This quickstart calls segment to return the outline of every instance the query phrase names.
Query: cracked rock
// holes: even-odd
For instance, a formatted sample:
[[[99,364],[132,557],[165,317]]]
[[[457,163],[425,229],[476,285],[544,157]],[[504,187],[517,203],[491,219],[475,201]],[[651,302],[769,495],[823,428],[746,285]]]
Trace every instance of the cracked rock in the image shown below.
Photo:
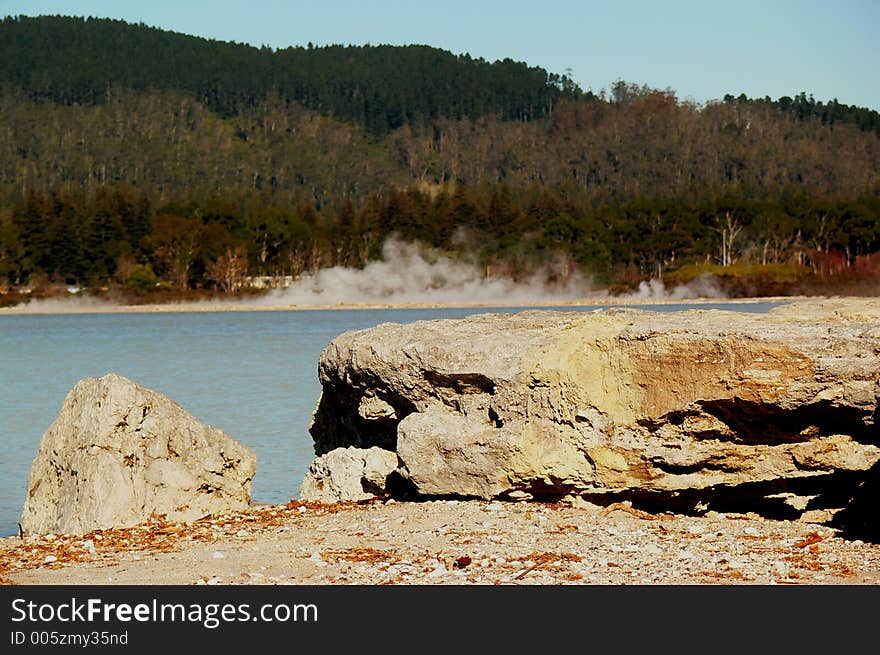
[[[317,458],[311,463],[301,487],[301,499],[308,501],[317,501],[328,504],[343,501],[357,501],[369,499],[385,492],[389,475],[396,470],[398,461],[397,455],[393,452],[376,447],[365,449],[351,447],[335,449],[324,455]]]
[[[87,378],[78,382],[66,397],[59,414],[43,436],[37,456],[32,463],[21,522],[22,530],[28,535],[49,533],[84,534],[93,530],[131,526],[147,519],[152,514],[164,514],[171,520],[186,521],[221,512],[246,508],[250,503],[251,482],[257,468],[254,452],[216,428],[203,424],[170,399],[113,373],[99,379]]]
[[[339,335],[323,351],[318,369],[324,390],[310,429],[318,456],[340,446],[381,447],[399,455],[398,473],[421,495],[510,498],[520,494],[549,499],[578,495],[589,501],[633,499],[665,511],[690,507],[724,511],[747,511],[765,506],[781,518],[840,506],[862,480],[880,465],[880,301],[872,299],[795,303],[764,314],[697,309],[672,313],[614,309],[589,312],[530,311],[513,314],[480,314],[461,319],[384,325]],[[784,504],[779,493],[795,493],[803,502]]]

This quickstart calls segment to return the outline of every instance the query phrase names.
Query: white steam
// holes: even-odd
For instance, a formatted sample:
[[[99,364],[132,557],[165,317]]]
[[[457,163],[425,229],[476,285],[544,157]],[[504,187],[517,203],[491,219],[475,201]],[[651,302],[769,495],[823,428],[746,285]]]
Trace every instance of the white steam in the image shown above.
[[[313,275],[300,278],[287,288],[274,290],[262,299],[261,303],[303,306],[425,304],[534,304],[607,299],[612,298],[608,292],[594,287],[590,278],[575,269],[563,278],[556,267],[549,266],[524,280],[486,277],[483,270],[476,264],[433,254],[418,244],[389,239],[384,243],[382,260],[368,263],[362,270],[339,266],[320,270]],[[675,300],[724,297],[716,285],[709,279],[700,279],[667,292],[659,279],[641,283],[637,292],[613,298],[624,300]]]
[[[589,296],[593,292],[590,280],[578,272],[571,273],[564,282],[552,281],[552,270],[539,271],[526,280],[514,281],[508,278],[488,278],[483,275],[483,270],[475,264],[433,255],[417,244],[390,239],[383,245],[383,260],[370,262],[362,269],[337,266],[317,271],[314,275],[302,277],[286,288],[272,291],[263,299],[268,303],[298,305],[379,304],[453,304],[460,303],[499,304],[573,300]]]
[[[637,290],[629,294],[615,296],[615,298],[623,300],[646,301],[650,300],[661,301],[702,299],[707,298],[718,299],[727,297],[719,287],[715,279],[707,275],[703,275],[686,284],[679,284],[670,290],[666,289],[662,281],[658,279],[640,282]]]
[[[260,298],[208,300],[148,306],[149,311],[235,309],[261,308],[426,305],[466,306],[471,305],[503,306],[576,304],[595,302],[628,303],[696,300],[702,298],[723,298],[724,294],[710,276],[667,290],[660,280],[641,282],[637,290],[629,294],[613,295],[606,290],[594,287],[590,278],[572,267],[563,277],[561,262],[546,267],[524,280],[515,281],[508,277],[486,277],[484,269],[472,262],[452,259],[432,252],[418,244],[389,239],[383,246],[383,260],[370,262],[362,269],[336,267],[321,269],[312,275],[302,277],[286,288],[273,290]],[[78,296],[67,298],[36,299],[4,310],[0,308],[0,313],[89,313],[105,311],[136,311],[136,307],[116,305],[101,299]]]
[[[60,314],[93,313],[99,312],[113,306],[112,303],[95,298],[76,296],[71,295],[70,297],[35,298],[25,303],[20,303],[7,310],[19,314]]]

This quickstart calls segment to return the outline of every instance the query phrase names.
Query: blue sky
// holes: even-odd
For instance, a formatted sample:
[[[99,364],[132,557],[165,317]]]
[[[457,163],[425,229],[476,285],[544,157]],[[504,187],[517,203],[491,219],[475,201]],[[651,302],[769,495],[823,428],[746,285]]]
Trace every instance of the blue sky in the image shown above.
[[[492,60],[507,57],[561,73],[569,71],[577,83],[596,92],[618,79],[676,91],[679,98],[703,102],[729,93],[777,97],[805,91],[822,100],[832,99],[880,110],[880,0],[703,0],[616,0],[569,2],[550,0],[522,2],[515,0],[446,0],[430,2],[391,0],[327,0],[291,1],[271,0],[188,2],[181,0],[148,0],[141,2],[89,0],[0,0],[0,15],[60,14],[119,18],[206,37],[280,47],[308,44],[421,43]]]

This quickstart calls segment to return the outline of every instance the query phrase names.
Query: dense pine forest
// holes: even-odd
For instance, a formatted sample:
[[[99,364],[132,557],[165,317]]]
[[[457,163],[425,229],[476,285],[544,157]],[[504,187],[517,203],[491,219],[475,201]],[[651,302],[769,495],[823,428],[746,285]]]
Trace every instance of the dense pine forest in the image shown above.
[[[154,298],[157,293],[240,290],[246,276],[295,276],[333,265],[359,267],[378,257],[387,237],[419,242],[445,255],[476,257],[488,276],[524,276],[548,266],[561,281],[577,269],[621,290],[655,277],[672,284],[711,272],[734,294],[813,292],[831,289],[877,292],[880,263],[880,112],[799,94],[774,100],[730,95],[702,106],[678,100],[673,92],[617,81],[608,93],[583,92],[570,78],[510,60],[490,62],[425,46],[307,46],[275,50],[209,40],[106,19],[4,18],[0,31],[0,291],[47,288],[53,283],[125,290],[134,299]]]

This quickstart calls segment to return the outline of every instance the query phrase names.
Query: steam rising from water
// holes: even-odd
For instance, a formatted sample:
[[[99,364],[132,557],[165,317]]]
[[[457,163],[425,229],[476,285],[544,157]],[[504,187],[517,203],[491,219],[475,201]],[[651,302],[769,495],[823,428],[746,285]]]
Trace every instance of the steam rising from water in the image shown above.
[[[453,260],[444,256],[433,256],[419,245],[390,239],[383,246],[383,260],[370,262],[362,269],[336,267],[320,270],[312,276],[302,278],[286,289],[273,291],[265,298],[265,302],[276,304],[317,305],[352,304],[389,304],[522,303],[579,299],[590,295],[592,291],[591,281],[578,272],[572,273],[564,283],[552,282],[552,270],[539,271],[526,280],[514,281],[508,278],[485,278],[480,267],[472,263]]]
[[[714,298],[718,299],[725,298],[725,295],[711,276],[701,276],[686,284],[679,284],[671,290],[666,290],[661,280],[653,279],[647,282],[642,281],[636,291],[630,294],[626,294],[614,297],[623,300],[686,300],[702,298]]]
[[[339,267],[319,270],[315,275],[302,278],[289,287],[270,292],[260,303],[287,305],[386,304],[520,304],[608,299],[612,298],[607,291],[595,288],[590,278],[575,270],[563,281],[551,265],[524,280],[516,281],[506,278],[486,278],[478,265],[441,256],[433,256],[418,244],[389,239],[383,246],[383,260],[371,262],[362,269]],[[679,300],[701,298],[720,298],[724,295],[708,277],[666,292],[661,281],[642,282],[635,293],[613,297],[622,300]]]
[[[640,283],[638,290],[630,294],[612,295],[606,290],[595,288],[589,277],[575,269],[561,282],[558,267],[549,266],[526,279],[517,281],[507,278],[485,278],[482,268],[473,263],[436,255],[418,244],[389,239],[383,246],[383,260],[368,263],[364,269],[337,267],[322,269],[311,276],[304,276],[285,289],[274,289],[261,298],[251,298],[241,301],[224,300],[174,304],[197,309],[255,306],[313,306],[414,304],[425,305],[534,305],[596,300],[642,302],[707,298],[724,298],[723,294],[711,278],[700,278],[687,285],[680,285],[667,292],[661,280]],[[114,308],[112,303],[88,297],[39,299],[14,307],[14,313],[64,313],[93,312]]]
[[[68,298],[59,297],[34,299],[29,302],[16,305],[9,309],[15,313],[24,314],[55,314],[95,313],[113,306],[112,303],[94,298],[73,296]]]

